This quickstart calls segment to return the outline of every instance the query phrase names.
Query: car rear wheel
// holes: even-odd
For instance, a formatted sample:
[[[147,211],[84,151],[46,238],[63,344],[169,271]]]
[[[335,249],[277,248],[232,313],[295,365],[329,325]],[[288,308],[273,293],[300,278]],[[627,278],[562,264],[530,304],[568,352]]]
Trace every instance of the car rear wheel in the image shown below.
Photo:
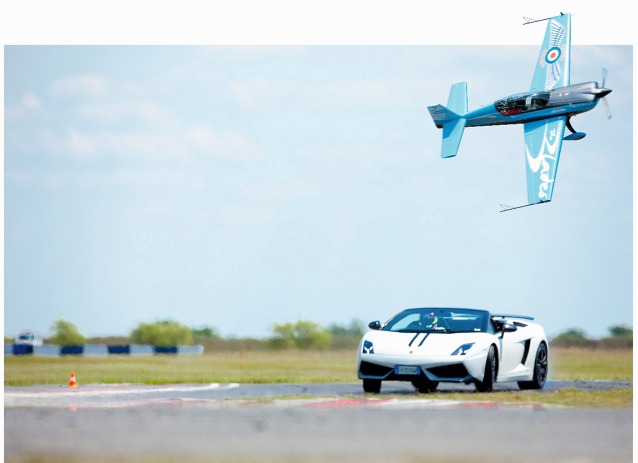
[[[476,381],[475,386],[476,390],[480,392],[488,392],[492,390],[495,380],[497,371],[496,364],[495,354],[495,350],[494,346],[490,346],[486,361],[485,370],[483,381]]]
[[[536,355],[535,360],[533,377],[531,381],[522,381],[518,382],[519,388],[523,390],[532,389],[539,389],[543,388],[546,381],[548,369],[548,352],[546,344],[543,341],[539,346]]]
[[[381,386],[381,380],[371,379],[363,379],[363,388],[364,392],[369,393],[374,393],[376,394],[380,392]]]
[[[430,393],[435,391],[438,386],[439,382],[432,381],[426,378],[420,378],[417,380],[412,381],[412,384],[419,393]]]

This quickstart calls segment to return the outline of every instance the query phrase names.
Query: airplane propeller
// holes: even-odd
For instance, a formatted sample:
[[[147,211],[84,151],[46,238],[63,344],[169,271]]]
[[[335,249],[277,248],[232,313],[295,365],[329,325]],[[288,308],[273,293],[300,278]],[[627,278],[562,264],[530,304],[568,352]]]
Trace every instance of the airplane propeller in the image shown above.
[[[611,119],[612,115],[610,107],[605,96],[600,99],[602,100],[605,111],[607,118],[607,119]],[[603,89],[605,86],[607,75],[607,69],[603,67],[602,72],[602,81],[601,85]]]

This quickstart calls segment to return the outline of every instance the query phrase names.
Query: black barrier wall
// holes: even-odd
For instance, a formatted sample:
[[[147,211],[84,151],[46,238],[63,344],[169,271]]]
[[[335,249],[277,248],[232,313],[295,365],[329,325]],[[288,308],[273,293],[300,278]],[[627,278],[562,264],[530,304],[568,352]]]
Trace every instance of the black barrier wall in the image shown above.
[[[152,355],[156,354],[173,355],[198,355],[203,353],[203,346],[199,345],[189,346],[162,346],[140,345],[98,345],[94,344],[90,345],[67,345],[63,346],[51,345],[35,346],[15,344],[5,344],[5,355],[44,355],[48,356],[85,355],[95,356],[106,355]]]

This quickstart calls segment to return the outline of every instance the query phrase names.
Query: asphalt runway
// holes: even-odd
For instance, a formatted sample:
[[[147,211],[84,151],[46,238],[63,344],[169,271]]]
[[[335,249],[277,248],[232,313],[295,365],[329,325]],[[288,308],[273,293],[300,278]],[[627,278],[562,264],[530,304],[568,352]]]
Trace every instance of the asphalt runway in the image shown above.
[[[631,462],[633,453],[632,410],[576,409],[543,405],[541,395],[562,389],[596,390],[633,387],[630,382],[549,382],[543,391],[527,391],[530,401],[514,404],[472,401],[473,386],[444,385],[434,394],[418,395],[408,383],[384,383],[381,395],[364,395],[360,383],[299,385],[293,384],[265,385],[217,384],[152,386],[130,385],[87,385],[72,389],[64,386],[5,387],[4,445],[6,462],[142,461],[183,462],[351,462],[364,460],[368,462],[481,462],[506,461],[528,462],[544,460],[561,463],[610,462]],[[467,392],[467,400],[454,402],[445,398],[446,391]],[[516,385],[499,385],[498,389],[517,390]]]

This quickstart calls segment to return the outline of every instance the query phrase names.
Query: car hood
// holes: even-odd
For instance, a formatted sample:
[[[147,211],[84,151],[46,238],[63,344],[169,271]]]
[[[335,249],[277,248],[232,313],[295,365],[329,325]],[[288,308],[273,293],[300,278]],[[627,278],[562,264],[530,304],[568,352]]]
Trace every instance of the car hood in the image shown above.
[[[416,354],[439,355],[449,355],[463,344],[470,343],[475,343],[475,347],[481,347],[482,344],[487,344],[491,338],[491,334],[474,332],[462,333],[439,333],[435,332],[423,333],[402,333],[382,331],[370,331],[364,337],[362,341],[372,343],[374,355],[393,355]]]

